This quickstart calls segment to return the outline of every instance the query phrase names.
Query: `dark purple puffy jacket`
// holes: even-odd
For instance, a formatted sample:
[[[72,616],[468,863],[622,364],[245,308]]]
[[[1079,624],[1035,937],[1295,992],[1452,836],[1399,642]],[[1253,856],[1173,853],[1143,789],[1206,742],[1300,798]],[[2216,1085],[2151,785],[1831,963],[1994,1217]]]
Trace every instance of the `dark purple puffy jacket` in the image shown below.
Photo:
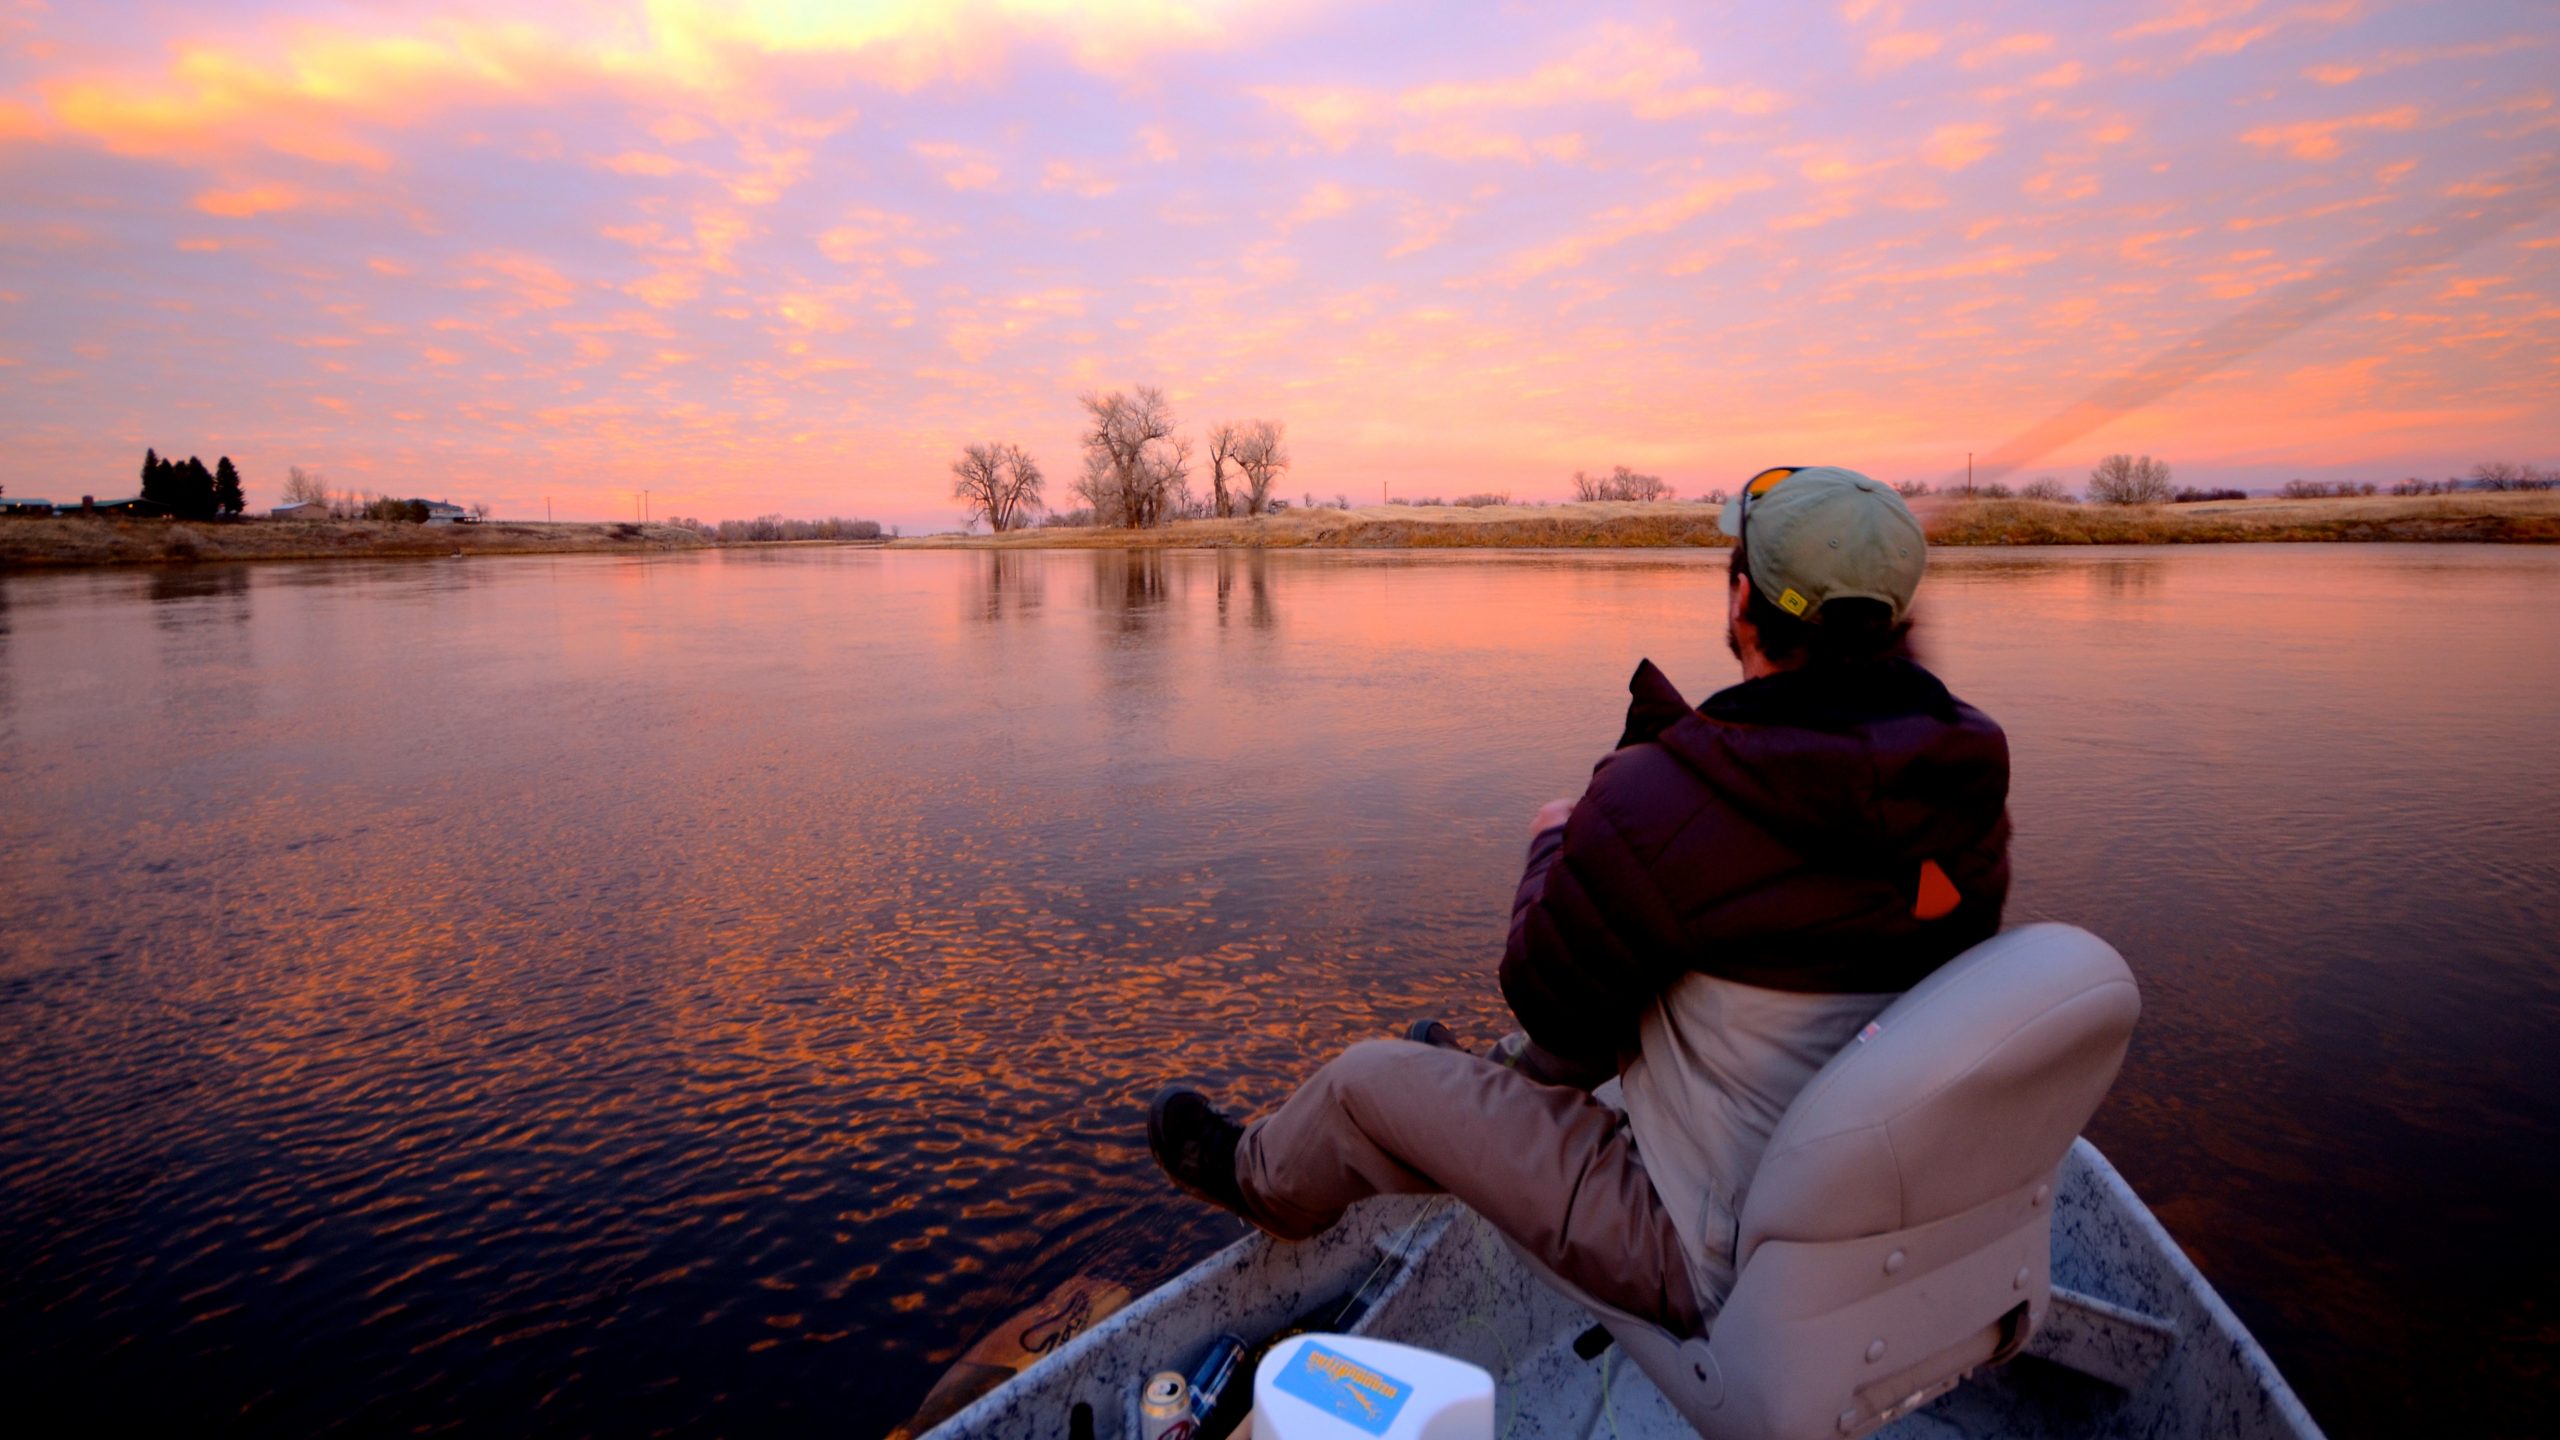
[[[1793,670],[1726,688],[1693,710],[1650,660],[1639,665],[1621,747],[1601,761],[1566,825],[1537,836],[1519,889],[1500,980],[1511,1009],[1541,1048],[1584,1063],[1603,1063],[1634,1046],[1635,1026],[1652,998],[1691,970],[1777,990],[1836,993],[1899,992],[1997,930],[2008,885],[2008,751],[2003,731],[1912,660],[1896,658]]]

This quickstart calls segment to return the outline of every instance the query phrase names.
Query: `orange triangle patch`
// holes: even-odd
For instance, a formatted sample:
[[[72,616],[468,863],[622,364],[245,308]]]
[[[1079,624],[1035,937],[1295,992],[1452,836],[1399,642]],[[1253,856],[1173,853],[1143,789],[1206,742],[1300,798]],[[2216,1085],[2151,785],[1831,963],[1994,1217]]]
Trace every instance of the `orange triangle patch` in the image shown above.
[[[1917,895],[1912,911],[1916,918],[1925,921],[1941,918],[1953,911],[1961,903],[1961,895],[1944,871],[1934,860],[1923,860],[1920,865]]]

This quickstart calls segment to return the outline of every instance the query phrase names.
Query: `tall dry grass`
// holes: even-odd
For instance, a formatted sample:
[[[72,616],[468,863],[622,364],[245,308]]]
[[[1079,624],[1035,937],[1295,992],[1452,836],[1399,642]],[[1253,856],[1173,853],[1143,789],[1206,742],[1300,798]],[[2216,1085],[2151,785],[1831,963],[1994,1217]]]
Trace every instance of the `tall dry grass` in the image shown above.
[[[2434,541],[2560,544],[2560,493],[2483,494],[2448,497],[2372,497],[2242,501],[2127,507],[1930,497],[1916,506],[1933,543],[1965,546],[2289,542]],[[1682,502],[1578,502],[1549,506],[1369,506],[1348,510],[1291,511],[1255,519],[1183,521],[1152,529],[1044,528],[991,536],[930,536],[894,542],[904,548],[1629,548],[1726,545],[1716,523],[1718,507]]]
[[[63,516],[50,518],[0,519],[0,568],[201,561],[444,556],[459,554],[650,552],[702,548],[711,542],[693,531],[669,525],[623,522],[542,524],[501,522],[443,526],[348,520],[311,521],[252,519],[221,523]]]
[[[2264,499],[2130,507],[2073,505],[2021,500],[1975,501],[1932,499],[1919,507],[1933,543],[1955,545],[2069,545],[2102,544],[2396,542],[2560,543],[2560,493],[2467,495],[2443,497],[2333,497],[2313,499]]]

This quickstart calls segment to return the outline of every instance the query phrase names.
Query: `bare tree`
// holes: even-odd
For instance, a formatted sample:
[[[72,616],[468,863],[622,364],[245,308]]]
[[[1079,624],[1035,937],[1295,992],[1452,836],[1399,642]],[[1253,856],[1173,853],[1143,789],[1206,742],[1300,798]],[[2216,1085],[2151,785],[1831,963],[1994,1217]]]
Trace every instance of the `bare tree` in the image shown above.
[[[2473,488],[2492,492],[2532,488],[2527,482],[2537,478],[2530,467],[2512,462],[2482,462],[2472,467],[2470,474]]]
[[[1219,518],[1228,518],[1232,513],[1231,499],[1226,482],[1227,469],[1235,463],[1238,446],[1244,437],[1244,429],[1234,421],[1216,423],[1208,432],[1208,457],[1213,513]]]
[[[1608,476],[1595,476],[1577,470],[1572,477],[1577,500],[1589,501],[1612,500],[1639,501],[1670,500],[1676,491],[1658,476],[1634,472],[1626,465],[1616,465]]]
[[[1037,462],[1020,446],[1008,443],[1005,448],[1009,528],[1020,528],[1029,523],[1031,516],[1043,507],[1041,488],[1045,478]]]
[[[282,497],[287,504],[309,504],[324,507],[329,506],[332,498],[325,478],[320,472],[295,465],[289,467]]]
[[[1017,445],[1001,441],[969,445],[950,467],[954,475],[953,498],[963,502],[971,519],[984,518],[994,532],[1000,533],[1025,526],[1041,506],[1042,473],[1036,462]]]
[[[2146,454],[2138,457],[2119,453],[2105,457],[2091,472],[2088,487],[2088,497],[2096,503],[2125,505],[2154,504],[2168,500],[2171,494],[2170,467]]]
[[[492,513],[492,507],[488,502],[480,501],[473,503],[469,510],[476,521],[486,522]]]
[[[1192,463],[1193,446],[1189,437],[1169,436],[1146,460],[1144,468],[1148,496],[1152,507],[1148,524],[1156,524],[1189,513],[1192,507],[1187,483]]]
[[[1247,515],[1260,515],[1271,509],[1271,491],[1280,476],[1291,464],[1285,441],[1285,427],[1282,422],[1257,419],[1246,424],[1238,440],[1234,458],[1247,486],[1244,497]]]
[[[1189,463],[1189,445],[1173,439],[1175,420],[1168,400],[1157,386],[1137,386],[1130,392],[1088,393],[1079,398],[1091,422],[1084,436],[1085,472],[1074,489],[1092,506],[1098,524],[1146,528],[1160,523],[1178,508]]]
[[[2020,487],[2018,494],[2020,498],[2056,503],[2073,503],[2075,498],[2066,491],[2058,479],[2048,476],[2038,478]]]

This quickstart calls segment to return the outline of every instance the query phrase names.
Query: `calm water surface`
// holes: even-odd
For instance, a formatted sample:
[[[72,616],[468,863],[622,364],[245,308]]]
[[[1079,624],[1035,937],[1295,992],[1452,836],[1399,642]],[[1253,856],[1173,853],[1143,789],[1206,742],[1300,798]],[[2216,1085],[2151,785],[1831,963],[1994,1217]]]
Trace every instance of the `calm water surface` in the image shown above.
[[[1721,555],[945,554],[802,550],[691,556],[282,565],[0,577],[0,1396],[191,1433],[880,1433],[981,1328],[1080,1269],[1151,1283],[1239,1232],[1153,1178],[1138,1107],[1161,1077],[1196,1076],[1257,1107],[1344,1043],[1437,1012],[1478,1042],[1507,1028],[1491,978],[1528,815],[1580,781],[1617,733],[1627,672],[1650,654],[1697,698],[1735,677],[1720,640]],[[1946,553],[1922,598],[1929,661],[2009,728],[2016,754],[2016,921],[2063,917],[2108,935],[2142,975],[2148,1004],[2129,1067],[2092,1131],[2272,1350],[2334,1435],[2540,1429],[2559,1351],[2560,1067],[2560,552],[2440,547]]]

